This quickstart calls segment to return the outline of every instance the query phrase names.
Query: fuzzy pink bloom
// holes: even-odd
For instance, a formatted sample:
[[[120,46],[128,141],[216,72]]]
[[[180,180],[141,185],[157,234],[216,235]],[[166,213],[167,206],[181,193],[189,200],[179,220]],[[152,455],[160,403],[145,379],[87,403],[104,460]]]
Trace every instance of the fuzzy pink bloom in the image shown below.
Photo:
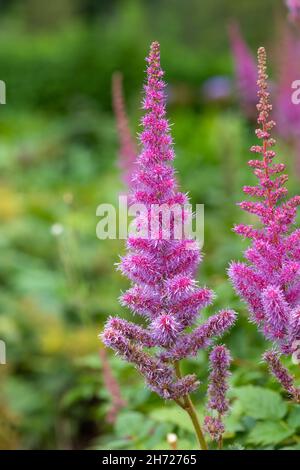
[[[254,229],[250,226],[241,225],[234,228],[236,232],[248,238],[252,239],[252,243],[245,253],[248,263],[241,263],[233,262],[229,270],[229,275],[237,292],[247,303],[250,311],[252,320],[256,322],[266,337],[277,344],[283,353],[287,354],[291,352],[290,324],[292,320],[291,313],[300,300],[300,248],[298,231],[291,232],[296,216],[296,209],[300,202],[299,196],[286,200],[287,191],[285,185],[288,176],[279,174],[284,170],[284,164],[272,163],[276,153],[271,149],[275,142],[271,137],[270,132],[276,123],[268,118],[272,107],[269,102],[269,94],[267,90],[266,59],[265,49],[260,48],[258,52],[259,66],[259,74],[258,87],[259,103],[257,107],[259,112],[258,120],[259,128],[256,132],[257,137],[263,142],[250,150],[261,155],[261,160],[253,160],[249,162],[258,180],[257,186],[243,188],[246,194],[254,197],[260,201],[246,201],[239,204],[242,209],[257,216],[262,227]]]
[[[172,359],[178,361],[183,358],[196,356],[200,349],[204,349],[211,345],[214,339],[223,335],[227,330],[231,328],[235,321],[236,315],[234,311],[230,310],[224,310],[215,315],[213,315],[204,323],[194,329],[191,333],[183,334],[179,336],[175,344],[167,351],[162,353],[161,357],[164,359]]]
[[[217,417],[213,417],[209,415],[210,416],[205,416],[204,421],[204,427],[205,431],[209,434],[211,439],[215,441],[219,441],[225,431],[224,425],[223,424],[221,420]]]
[[[252,240],[252,243],[245,253],[247,263],[233,262],[229,269],[229,275],[237,292],[248,305],[252,321],[256,322],[267,339],[272,341],[275,347],[279,349],[284,355],[290,355],[293,351],[293,342],[300,332],[298,320],[298,307],[300,299],[300,246],[299,229],[292,231],[292,227],[295,221],[297,207],[300,203],[299,195],[290,199],[286,199],[287,190],[284,186],[287,180],[287,175],[279,175],[284,169],[284,165],[273,163],[275,152],[271,149],[275,142],[271,137],[270,132],[276,123],[268,118],[272,107],[269,102],[269,94],[267,90],[266,55],[264,48],[259,48],[258,53],[258,68],[259,72],[258,89],[259,103],[257,107],[259,113],[258,120],[259,128],[256,132],[257,137],[262,141],[261,145],[253,146],[251,151],[261,155],[261,160],[251,160],[250,164],[259,183],[250,190],[248,185],[243,191],[248,195],[256,197],[260,201],[248,201],[240,204],[243,210],[256,215],[260,221],[260,227],[255,229],[245,225],[235,227],[236,232]],[[274,352],[264,354],[271,370],[286,390],[292,390],[292,380]]]
[[[279,354],[275,350],[271,350],[266,352],[263,356],[263,358],[268,365],[269,369],[272,374],[278,381],[286,392],[296,401],[300,401],[300,388],[295,387],[294,383],[295,379],[289,372],[281,363]]]
[[[122,82],[122,77],[121,73],[117,72],[113,75],[112,82],[112,88],[113,106],[116,119],[119,141],[119,166],[121,170],[124,183],[129,187],[131,183],[132,174],[134,170],[134,166],[137,156],[137,150],[136,145],[132,137],[126,112],[123,93]]]
[[[266,337],[270,338],[270,339],[275,341],[280,340],[286,336],[287,332],[287,328],[289,320],[289,307],[284,297],[283,292],[279,288],[275,286],[269,285],[262,293],[262,302],[265,314],[265,326],[264,330]]]
[[[210,354],[210,371],[208,391],[208,409],[210,409],[212,413],[216,413],[217,417],[210,416],[206,416],[204,421],[206,432],[208,432],[213,440],[219,440],[222,436],[225,430],[224,426],[222,422],[222,417],[229,411],[229,402],[226,396],[228,388],[229,369],[231,361],[230,353],[225,346],[219,345],[214,348]]]
[[[209,289],[198,286],[193,277],[201,259],[197,242],[187,237],[179,239],[174,236],[179,223],[176,217],[172,215],[170,226],[170,237],[166,239],[161,236],[165,229],[162,218],[159,219],[157,238],[153,238],[152,228],[146,236],[141,236],[139,231],[127,239],[127,254],[122,258],[118,269],[131,280],[133,286],[121,295],[121,303],[144,318],[148,327],[142,327],[118,318],[109,318],[103,334],[103,342],[126,360],[134,364],[144,377],[147,385],[165,399],[176,399],[194,390],[199,383],[194,375],[188,375],[179,380],[174,371],[174,360],[196,354],[200,349],[210,345],[214,338],[221,335],[234,323],[235,313],[231,311],[221,311],[199,326],[194,326],[200,310],[212,303],[213,293]],[[142,203],[146,208],[146,215],[139,214],[136,221],[139,228],[150,222],[151,227],[153,204],[160,205],[165,204],[168,209],[177,204],[181,207],[189,200],[186,195],[178,191],[173,168],[171,164],[174,157],[170,127],[166,117],[165,98],[165,84],[163,80],[163,72],[160,66],[160,52],[158,43],[154,42],[151,46],[150,53],[147,59],[147,79],[143,107],[146,113],[142,119],[143,130],[140,136],[142,150],[137,160],[136,170],[132,179],[131,203]]]
[[[209,380],[208,395],[209,399],[208,406],[211,410],[216,410],[221,417],[226,414],[229,408],[229,403],[226,397],[228,386],[227,382],[229,375],[229,368],[231,361],[230,353],[225,346],[219,345],[214,348],[210,354],[210,368],[211,370]]]
[[[290,312],[289,331],[289,333],[291,344],[296,341],[300,341],[300,306],[298,306]]]
[[[243,38],[239,27],[237,23],[231,23],[229,30],[231,48],[235,64],[235,73],[241,106],[246,116],[252,119],[255,115],[256,98],[257,94],[256,90],[257,72],[255,60],[251,52]]]

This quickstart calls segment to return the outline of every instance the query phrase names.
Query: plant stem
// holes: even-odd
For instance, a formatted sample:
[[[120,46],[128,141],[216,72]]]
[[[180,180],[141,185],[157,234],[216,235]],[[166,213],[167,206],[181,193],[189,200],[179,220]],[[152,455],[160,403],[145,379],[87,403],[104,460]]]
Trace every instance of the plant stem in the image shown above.
[[[223,446],[223,438],[222,434],[221,434],[218,440],[218,450],[222,450]],[[222,417],[220,413],[219,412],[218,417],[219,421],[222,422]]]
[[[183,397],[183,402],[176,400],[176,403],[184,409],[189,415],[191,420],[194,427],[198,442],[201,450],[208,450],[208,446],[207,446],[201,426],[199,421],[195,407],[193,403],[189,394],[188,394]],[[174,364],[176,375],[178,378],[182,378],[180,369],[180,365],[177,360]]]

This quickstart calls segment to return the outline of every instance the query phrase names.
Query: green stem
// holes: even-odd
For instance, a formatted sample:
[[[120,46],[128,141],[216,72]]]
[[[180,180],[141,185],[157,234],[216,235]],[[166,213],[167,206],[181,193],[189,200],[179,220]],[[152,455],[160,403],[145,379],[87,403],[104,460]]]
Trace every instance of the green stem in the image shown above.
[[[195,407],[193,403],[189,394],[188,394],[183,397],[183,402],[179,400],[176,400],[176,403],[184,409],[189,415],[191,420],[194,427],[198,442],[201,450],[208,450],[208,446],[207,446],[201,426],[199,421]],[[180,365],[177,360],[174,364],[176,374],[179,379],[183,377],[181,376]]]
[[[223,446],[223,437],[222,434],[218,440],[218,450],[222,450]],[[218,416],[218,420],[219,418],[220,422],[222,421],[222,417],[219,412]]]

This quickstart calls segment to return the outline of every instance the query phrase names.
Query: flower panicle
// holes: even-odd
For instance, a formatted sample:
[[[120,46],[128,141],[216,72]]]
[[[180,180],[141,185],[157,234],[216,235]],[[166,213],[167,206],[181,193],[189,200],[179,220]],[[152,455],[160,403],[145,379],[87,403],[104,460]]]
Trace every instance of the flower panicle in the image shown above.
[[[200,311],[213,302],[214,294],[209,288],[198,286],[194,276],[201,260],[201,255],[196,241],[185,234],[181,239],[173,236],[180,222],[175,215],[171,215],[170,236],[167,240],[161,235],[165,229],[162,218],[158,218],[158,235],[153,239],[151,230],[146,237],[138,232],[128,237],[126,254],[122,257],[117,269],[131,281],[131,287],[121,295],[120,303],[143,318],[144,326],[117,317],[109,318],[102,336],[105,345],[111,348],[125,360],[133,364],[143,376],[148,387],[165,399],[177,399],[185,396],[196,389],[199,383],[195,375],[187,375],[179,378],[174,371],[174,361],[196,355],[199,350],[210,345],[214,338],[221,336],[235,322],[235,313],[228,310],[221,311],[198,326],[196,322]],[[140,136],[141,152],[137,158],[131,186],[130,202],[142,204],[146,210],[144,214],[139,213],[136,218],[136,226],[141,226],[152,221],[152,208],[154,204],[170,208],[176,203],[184,213],[184,205],[188,200],[187,196],[178,190],[172,161],[174,157],[173,145],[169,123],[166,116],[166,104],[164,74],[160,64],[160,48],[158,42],[153,42],[147,60],[146,81],[144,87],[143,106],[145,113],[141,120],[142,130]]]
[[[274,163],[275,153],[273,149],[275,142],[271,135],[271,131],[276,123],[269,117],[272,110],[267,82],[266,57],[265,48],[258,48],[258,92],[259,102],[257,106],[258,114],[256,135],[261,143],[252,147],[251,151],[261,156],[261,159],[250,160],[249,164],[258,180],[258,184],[252,187],[244,186],[244,193],[256,199],[252,201],[243,201],[240,205],[243,210],[258,217],[260,224],[255,228],[251,225],[236,225],[233,230],[240,235],[249,239],[251,243],[244,253],[246,262],[232,262],[229,268],[228,274],[237,293],[247,304],[251,321],[255,322],[267,340],[271,341],[276,349],[286,356],[292,354],[294,342],[300,340],[300,330],[296,310],[300,300],[300,252],[299,229],[293,229],[297,208],[300,203],[300,196],[295,196],[287,200],[287,190],[285,186],[287,181],[287,175],[282,173],[286,167],[280,163]],[[272,355],[266,354],[274,374],[280,376],[282,371]]]

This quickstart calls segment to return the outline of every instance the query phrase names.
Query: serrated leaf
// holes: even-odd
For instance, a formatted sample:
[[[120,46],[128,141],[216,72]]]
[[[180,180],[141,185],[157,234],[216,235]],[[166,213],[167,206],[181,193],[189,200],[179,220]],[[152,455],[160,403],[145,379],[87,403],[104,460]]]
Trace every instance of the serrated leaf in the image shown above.
[[[233,394],[239,401],[245,415],[247,415],[255,419],[268,420],[274,420],[283,418],[287,412],[287,405],[279,394],[271,390],[268,390],[261,387],[251,385],[233,389]]]
[[[270,421],[266,422],[258,422],[251,431],[248,436],[247,441],[249,444],[262,445],[264,446],[269,445],[276,445],[283,441],[294,434],[294,430],[288,427],[285,423]]]

